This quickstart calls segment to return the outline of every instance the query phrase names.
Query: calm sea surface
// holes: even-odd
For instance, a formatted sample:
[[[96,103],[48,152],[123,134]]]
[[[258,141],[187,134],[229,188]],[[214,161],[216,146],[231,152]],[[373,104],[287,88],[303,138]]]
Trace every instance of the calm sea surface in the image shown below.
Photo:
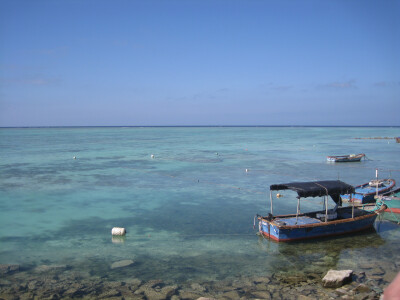
[[[400,232],[398,224],[377,218],[375,229],[358,235],[291,244],[279,244],[258,237],[253,229],[254,214],[267,214],[269,210],[269,185],[297,181],[340,179],[355,186],[375,178],[375,169],[379,169],[379,177],[392,177],[400,182],[400,145],[393,139],[356,139],[374,137],[400,137],[400,128],[250,127],[194,127],[158,128],[120,127],[116,128],[40,128],[0,129],[0,264],[18,264],[27,268],[43,265],[66,264],[74,270],[114,280],[131,277],[147,280],[155,278],[177,282],[192,280],[221,280],[232,277],[311,268],[318,268],[323,271],[333,268],[356,268],[361,264],[378,264],[400,261]],[[366,153],[368,159],[359,163],[332,164],[326,162],[326,155]],[[297,201],[289,192],[274,204],[274,214],[295,212]],[[320,199],[310,198],[302,203],[302,210],[321,209]],[[128,233],[124,239],[111,238],[112,227],[125,227]],[[135,261],[134,267],[111,269],[111,263],[129,259]]]

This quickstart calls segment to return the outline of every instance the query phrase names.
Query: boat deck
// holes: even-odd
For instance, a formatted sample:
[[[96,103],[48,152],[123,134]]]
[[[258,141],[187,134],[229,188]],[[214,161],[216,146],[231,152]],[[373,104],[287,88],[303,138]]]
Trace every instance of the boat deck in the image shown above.
[[[294,217],[286,218],[278,218],[274,220],[277,221],[283,221],[286,223],[284,224],[290,226],[297,225],[303,225],[310,224],[321,223],[321,219],[320,221],[319,219],[306,216],[299,216],[298,218]]]
[[[355,189],[355,193],[362,194],[368,194],[376,192],[376,188],[366,187],[364,188],[357,188]],[[384,187],[383,185],[382,187]]]
[[[317,212],[313,212],[302,214],[297,217],[297,219],[295,215],[282,216],[278,216],[273,220],[279,225],[281,224],[286,226],[303,225],[320,223],[325,220],[325,211],[319,211]],[[352,207],[350,206],[348,207],[341,207],[336,210],[337,217],[330,221],[345,219],[352,219]],[[355,207],[354,210],[354,217],[357,217],[371,214],[371,212]],[[317,215],[321,215],[324,216],[318,219]]]

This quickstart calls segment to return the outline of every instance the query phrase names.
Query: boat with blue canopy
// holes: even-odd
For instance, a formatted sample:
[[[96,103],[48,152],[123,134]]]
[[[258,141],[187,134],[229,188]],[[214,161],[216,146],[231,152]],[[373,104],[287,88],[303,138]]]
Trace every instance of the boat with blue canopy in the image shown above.
[[[327,181],[297,182],[282,184],[275,184],[270,186],[270,213],[266,216],[256,215],[259,222],[259,233],[265,237],[279,242],[283,242],[316,238],[353,233],[373,227],[374,222],[378,214],[384,211],[386,207],[385,204],[374,211],[367,211],[354,206],[356,205],[342,207],[341,194],[353,194],[355,190],[354,187],[339,180],[329,180]],[[272,191],[290,190],[297,193],[297,210],[296,214],[288,215],[273,215],[273,198]],[[300,199],[308,197],[316,197],[323,198],[323,210],[304,213],[300,212]],[[336,204],[333,209],[328,209],[328,200],[329,196]]]

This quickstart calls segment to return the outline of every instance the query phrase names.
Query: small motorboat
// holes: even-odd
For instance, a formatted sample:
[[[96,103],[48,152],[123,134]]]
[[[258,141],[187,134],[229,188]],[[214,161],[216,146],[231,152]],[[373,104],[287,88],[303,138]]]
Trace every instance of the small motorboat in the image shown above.
[[[365,154],[361,153],[362,154],[355,154],[336,156],[327,156],[327,161],[330,162],[357,162],[361,161],[362,158],[365,157]]]
[[[388,192],[392,191],[396,183],[394,179],[376,179],[355,187],[355,192],[351,195],[349,194],[341,195],[343,202],[353,202],[357,204],[362,204],[371,203],[375,202],[375,196],[381,195]]]

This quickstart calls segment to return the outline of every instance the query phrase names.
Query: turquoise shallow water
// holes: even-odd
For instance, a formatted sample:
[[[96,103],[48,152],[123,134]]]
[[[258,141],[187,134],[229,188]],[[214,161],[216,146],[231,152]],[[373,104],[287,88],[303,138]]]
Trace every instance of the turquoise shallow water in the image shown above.
[[[399,137],[400,128],[290,127],[140,127],[113,128],[40,128],[0,129],[0,264],[17,264],[31,267],[44,264],[67,264],[76,270],[84,270],[92,275],[114,279],[136,277],[145,280],[160,278],[180,282],[191,280],[218,280],[231,277],[312,268],[328,269],[334,267],[357,266],[357,262],[367,261],[373,264],[383,259],[399,261],[400,231],[398,225],[379,219],[375,225],[376,229],[358,235],[294,244],[279,244],[257,237],[253,228],[254,214],[265,214],[269,212],[269,185],[293,181],[340,179],[355,186],[373,179],[377,167],[380,177],[391,177],[400,181],[400,145],[392,139],[357,139],[371,137]],[[358,163],[334,164],[326,162],[326,155],[340,155],[352,153],[366,153],[368,160]],[[274,214],[295,212],[297,200],[288,193],[274,207]],[[132,258],[135,262],[135,268],[109,269],[113,262]],[[125,227],[129,233],[124,239],[111,238],[111,227]],[[320,209],[320,202],[316,199],[303,201],[302,210]],[[323,259],[326,263],[312,264]]]

